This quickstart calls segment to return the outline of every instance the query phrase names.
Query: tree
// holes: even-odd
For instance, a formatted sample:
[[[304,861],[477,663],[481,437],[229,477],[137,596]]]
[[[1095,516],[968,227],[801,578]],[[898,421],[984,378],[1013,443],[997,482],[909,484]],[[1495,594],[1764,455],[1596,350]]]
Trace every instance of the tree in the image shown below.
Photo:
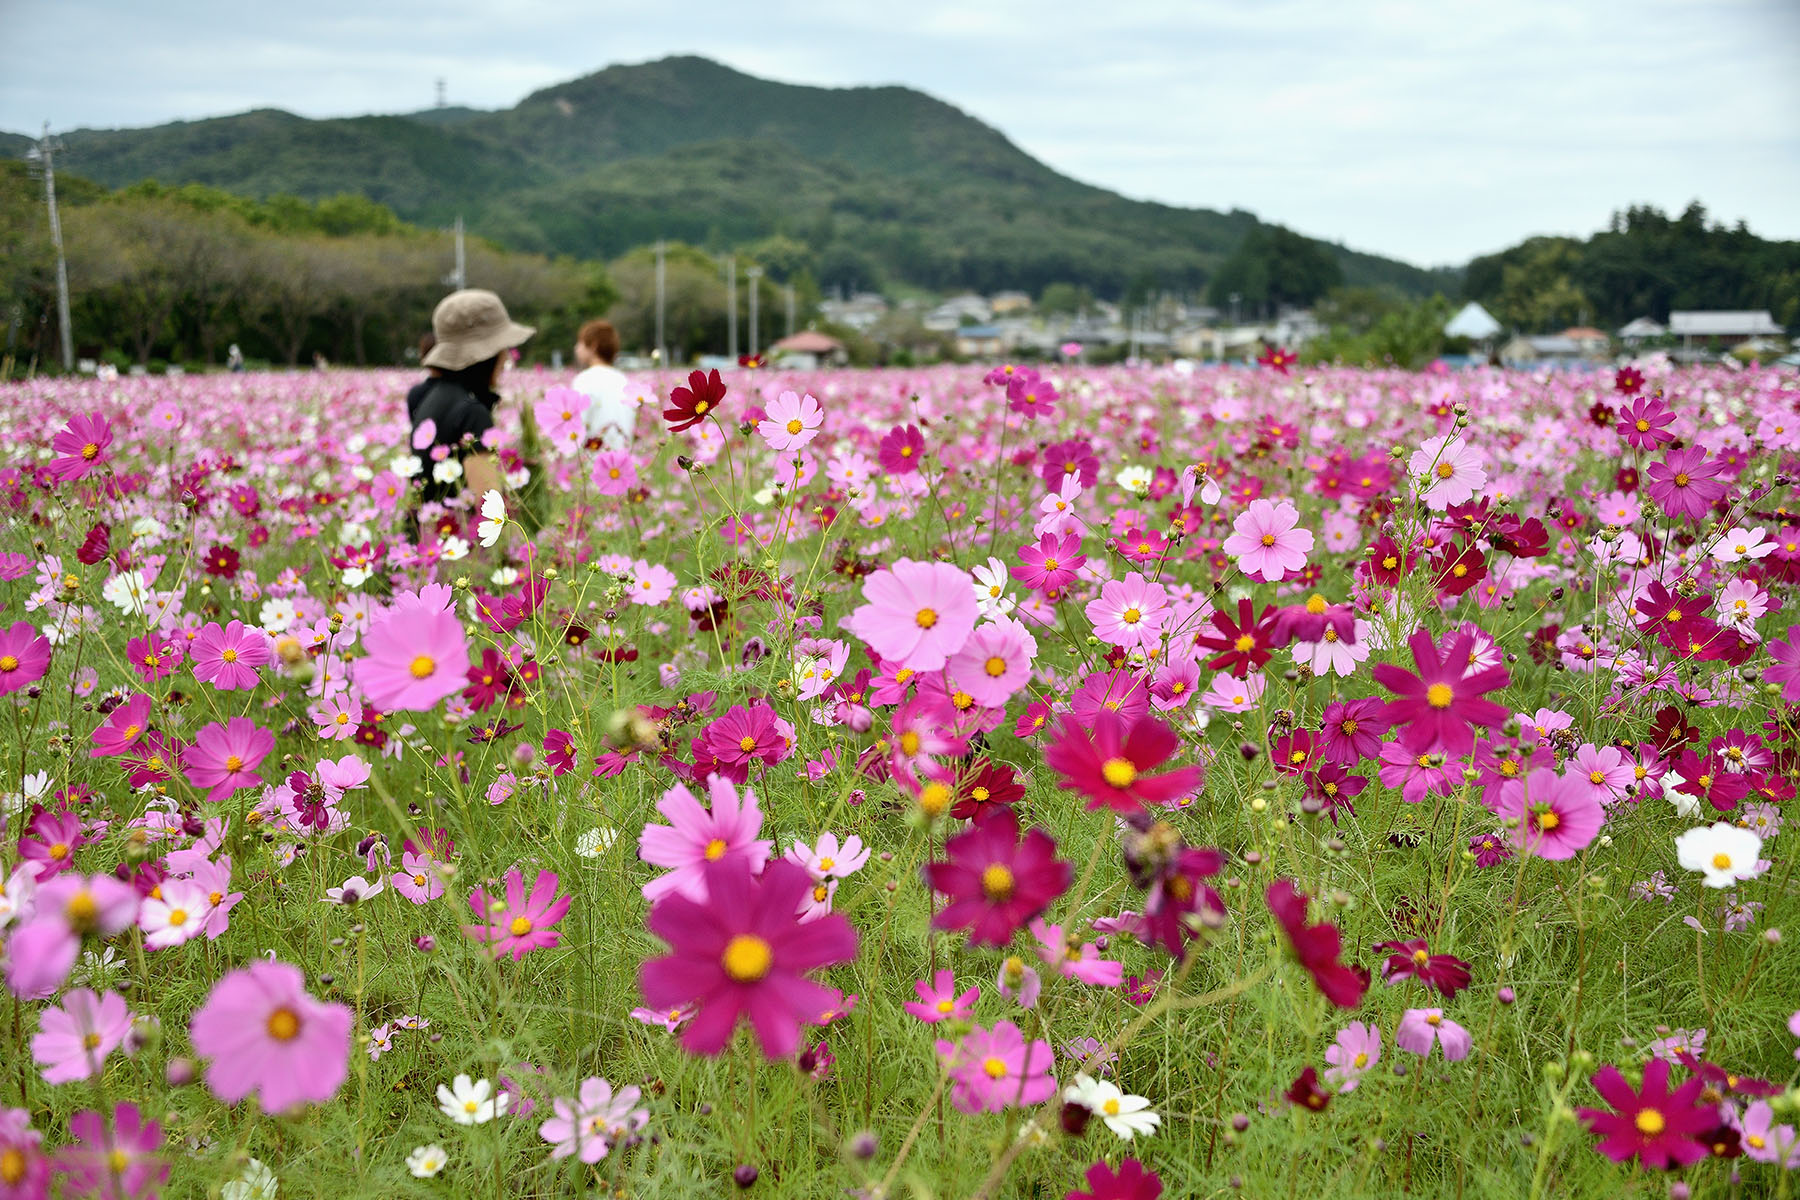
[[[1278,225],[1253,225],[1208,285],[1210,303],[1223,308],[1234,293],[1249,309],[1309,305],[1343,282],[1343,268],[1330,248]]]

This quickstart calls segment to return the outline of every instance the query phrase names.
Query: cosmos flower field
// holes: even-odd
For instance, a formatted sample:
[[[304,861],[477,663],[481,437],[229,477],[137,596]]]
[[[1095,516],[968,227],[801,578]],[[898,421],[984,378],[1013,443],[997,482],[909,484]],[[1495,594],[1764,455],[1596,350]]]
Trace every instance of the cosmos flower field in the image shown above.
[[[656,376],[629,452],[589,447],[579,399],[545,371],[510,371],[493,438],[508,490],[419,507],[420,484],[457,471],[411,443],[403,372],[317,373],[0,384],[0,699],[0,962],[9,999],[0,1018],[0,1198],[200,1196],[1037,1197],[1744,1197],[1794,1194],[1800,1033],[1800,886],[1783,832],[1800,768],[1800,520],[1789,482],[1800,450],[1800,376],[1649,361],[1606,374],[1304,370],[1278,358],[1257,369],[990,368]]]

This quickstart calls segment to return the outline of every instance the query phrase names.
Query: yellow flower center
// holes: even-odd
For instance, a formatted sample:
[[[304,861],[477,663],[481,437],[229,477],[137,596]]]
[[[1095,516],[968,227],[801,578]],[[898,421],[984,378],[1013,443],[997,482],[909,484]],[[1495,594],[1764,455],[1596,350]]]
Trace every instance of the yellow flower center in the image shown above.
[[[1732,860],[1730,854],[1718,853],[1712,857],[1712,864],[1715,869],[1722,870],[1726,870],[1730,868],[1732,864]]]
[[[1109,758],[1102,765],[1101,772],[1104,779],[1110,786],[1121,789],[1131,786],[1139,774],[1134,763],[1124,758]]]
[[[433,674],[435,667],[434,659],[425,655],[419,655],[412,660],[409,669],[411,675],[417,679],[423,679]]]
[[[996,678],[1004,674],[1007,664],[1003,658],[996,655],[989,658],[983,666],[988,676]]]
[[[1359,1052],[1355,1057],[1353,1061],[1353,1067],[1359,1069],[1366,1067],[1370,1058],[1366,1052]]]
[[[921,629],[932,629],[938,621],[938,614],[932,608],[922,608],[917,613],[915,619],[916,623]]]
[[[1454,473],[1454,469],[1453,465],[1447,462],[1440,462],[1436,468],[1436,474],[1441,479],[1450,479]]]
[[[1103,1112],[1108,1116],[1117,1116],[1120,1111],[1120,1101],[1116,1098],[1108,1098],[1102,1105]]]
[[[91,461],[97,457],[100,451],[99,444],[90,442],[85,444],[81,452],[81,456],[84,460]]]
[[[756,749],[757,745],[756,739],[752,736],[746,735],[739,742],[740,750],[746,753],[752,752]]]
[[[236,755],[230,755],[225,760],[224,766],[227,772],[235,773],[243,768],[244,764],[242,758]]]
[[[990,1056],[983,1061],[983,1070],[991,1078],[996,1080],[1004,1078],[1007,1074],[1007,1067],[1004,1061],[998,1057]]]
[[[921,743],[921,738],[916,732],[908,731],[900,736],[900,746],[903,754],[910,757],[918,754]]]
[[[940,1014],[948,1014],[954,1011],[954,1001],[951,999],[944,999],[937,1002],[936,1009]]]
[[[66,858],[71,854],[71,847],[65,841],[52,844],[49,848],[49,857],[53,860],[58,860]]]
[[[935,818],[948,809],[951,798],[950,789],[942,783],[934,781],[928,784],[921,790],[918,801],[921,810],[928,818]]]
[[[801,433],[804,427],[802,422],[798,418],[789,420],[786,425],[787,432],[792,435]]]
[[[19,666],[19,660],[11,654],[0,655],[0,671],[4,671],[9,672],[17,670]]]
[[[984,870],[981,879],[984,894],[991,902],[1002,902],[1010,899],[1014,891],[1015,881],[1013,873],[1006,865],[997,862],[989,864]]]
[[[713,838],[705,846],[704,854],[706,861],[716,861],[724,855],[728,848],[726,841],[718,838]]]
[[[748,934],[734,936],[726,947],[722,962],[726,973],[734,980],[741,983],[755,983],[768,974],[772,964],[772,951],[768,942],[757,936]]]
[[[301,1024],[298,1015],[286,1007],[281,1007],[271,1013],[266,1022],[266,1032],[275,1040],[283,1042],[290,1041],[299,1035]]]
[[[1276,543],[1275,535],[1271,534],[1264,534],[1261,538],[1261,544],[1266,547],[1273,547]]]
[[[16,1185],[24,1178],[26,1169],[26,1160],[23,1152],[10,1146],[4,1152],[0,1152],[0,1181],[10,1186]]]
[[[511,936],[518,937],[524,936],[532,931],[533,926],[531,920],[527,917],[521,916],[513,919],[508,927]]]
[[[1453,701],[1454,695],[1452,688],[1448,684],[1437,683],[1429,686],[1426,693],[1426,699],[1429,706],[1439,709],[1447,709]]]
[[[1256,644],[1254,636],[1247,634],[1242,634],[1233,642],[1234,650],[1240,653],[1245,653],[1255,648]]]
[[[1638,1112],[1634,1119],[1634,1125],[1639,1132],[1647,1136],[1655,1136],[1662,1133],[1666,1127],[1666,1121],[1663,1115],[1655,1109],[1647,1108]]]
[[[1124,611],[1121,618],[1125,623],[1130,624],[1138,623],[1141,619],[1142,615],[1139,609],[1132,607]]]

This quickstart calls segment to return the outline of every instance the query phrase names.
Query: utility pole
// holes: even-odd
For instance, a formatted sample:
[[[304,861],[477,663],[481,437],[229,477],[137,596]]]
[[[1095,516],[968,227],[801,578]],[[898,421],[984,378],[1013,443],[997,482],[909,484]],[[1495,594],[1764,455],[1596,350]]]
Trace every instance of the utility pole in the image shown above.
[[[749,353],[752,358],[757,356],[759,337],[758,308],[758,299],[759,281],[763,274],[763,269],[759,266],[751,266],[745,272],[749,288]]]
[[[734,363],[738,357],[737,302],[737,270],[734,255],[726,255],[727,288],[727,316],[728,356]]]
[[[795,291],[792,283],[785,284],[786,318],[786,337],[793,337],[795,330]]]
[[[666,281],[665,242],[659,238],[655,246],[655,321],[656,355],[659,366],[666,366],[668,357],[665,342],[665,285]]]
[[[66,372],[74,369],[72,331],[66,261],[54,185],[53,153],[61,148],[60,140],[50,136],[48,122],[45,122],[42,137],[30,156],[41,162],[44,175],[50,232],[56,259],[56,275],[60,337],[63,367]]]
[[[453,281],[456,290],[464,290],[467,284],[463,218],[458,214],[454,224],[455,262]]]

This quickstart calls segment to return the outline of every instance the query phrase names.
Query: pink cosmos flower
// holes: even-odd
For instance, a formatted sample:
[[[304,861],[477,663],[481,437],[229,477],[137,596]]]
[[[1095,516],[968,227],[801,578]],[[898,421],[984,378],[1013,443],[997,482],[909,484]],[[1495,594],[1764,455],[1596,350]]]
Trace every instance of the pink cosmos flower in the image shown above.
[[[58,455],[49,462],[47,468],[52,478],[65,482],[80,480],[108,462],[107,450],[113,441],[110,424],[98,413],[72,417],[52,438],[52,448]]]
[[[1276,582],[1303,569],[1314,544],[1314,535],[1310,530],[1298,528],[1299,510],[1289,501],[1272,502],[1266,499],[1257,499],[1234,521],[1234,534],[1224,541],[1221,548],[1236,559],[1240,568],[1249,579]]]
[[[1639,396],[1619,408],[1615,427],[1633,449],[1654,450],[1658,445],[1675,440],[1668,427],[1674,423],[1675,417],[1658,396]]]
[[[823,424],[824,414],[819,402],[809,394],[798,396],[793,391],[784,391],[767,408],[767,418],[759,423],[758,432],[771,449],[780,452],[803,447],[815,438]]]
[[[353,678],[369,703],[383,711],[426,711],[465,688],[471,661],[463,627],[453,612],[415,602],[373,622],[362,639],[367,656],[352,663]]]
[[[1704,518],[1714,502],[1726,494],[1729,486],[1716,480],[1725,468],[1722,459],[1708,459],[1704,449],[1695,445],[1668,452],[1666,457],[1648,468],[1645,490],[1668,515],[1698,522]]]
[[[259,960],[247,967],[227,973],[214,987],[204,1005],[193,1015],[189,1039],[196,1053],[212,1060],[204,1078],[214,1094],[229,1105],[257,1093],[264,1113],[283,1113],[305,1103],[322,1103],[334,1096],[347,1077],[353,1012],[344,1004],[322,1003],[307,993],[300,968],[284,962]]]
[[[81,1110],[70,1118],[70,1131],[77,1140],[60,1148],[55,1157],[55,1166],[65,1174],[60,1195],[67,1197],[93,1197],[99,1200],[155,1200],[158,1185],[167,1181],[170,1169],[167,1160],[157,1152],[164,1142],[160,1122],[144,1119],[136,1103],[117,1104],[109,1120],[96,1110]]]
[[[968,1020],[981,993],[979,987],[972,987],[959,994],[955,992],[953,972],[948,969],[939,969],[929,984],[924,980],[916,980],[913,986],[919,1001],[903,1003],[904,1010],[927,1024],[950,1020]]]
[[[583,1080],[576,1099],[555,1098],[551,1103],[555,1116],[540,1123],[539,1133],[543,1140],[554,1144],[550,1157],[554,1160],[575,1156],[583,1163],[593,1164],[604,1158],[618,1141],[643,1128],[648,1123],[648,1110],[640,1106],[641,1092],[637,1086],[627,1086],[614,1093],[611,1083],[603,1078],[594,1077]]]
[[[599,495],[624,495],[637,485],[638,477],[632,456],[627,451],[603,451],[596,456],[592,472],[592,482]]]
[[[1395,695],[1384,712],[1390,724],[1404,727],[1398,741],[1411,751],[1441,750],[1452,757],[1468,754],[1473,748],[1472,725],[1493,726],[1505,721],[1509,712],[1502,706],[1484,698],[1484,694],[1508,686],[1511,676],[1504,666],[1470,671],[1470,656],[1475,642],[1467,634],[1455,633],[1442,653],[1427,630],[1420,628],[1407,640],[1420,672],[1416,675],[1392,664],[1380,663],[1371,670],[1375,680]]]
[[[831,990],[805,977],[807,972],[855,958],[857,936],[842,915],[832,913],[802,924],[795,915],[812,882],[804,870],[783,860],[770,861],[756,880],[743,859],[708,862],[704,867],[704,888],[709,899],[704,905],[676,892],[654,903],[647,921],[650,932],[670,944],[671,954],[643,963],[639,978],[647,1004],[654,1009],[671,1009],[692,1002],[699,1010],[682,1035],[682,1047],[695,1054],[715,1055],[724,1050],[741,1016],[748,1019],[766,1056],[785,1059],[798,1046],[800,1025],[829,1010],[834,1002]]]
[[[1134,571],[1121,580],[1109,580],[1102,585],[1101,595],[1086,604],[1084,611],[1094,627],[1094,636],[1129,649],[1136,648],[1151,649],[1158,645],[1169,610],[1166,588]]]
[[[1010,1021],[1000,1021],[991,1031],[976,1025],[956,1044],[941,1040],[935,1043],[939,1056],[947,1062],[953,1084],[952,1105],[964,1113],[999,1112],[1010,1106],[1033,1106],[1055,1096],[1058,1087],[1050,1074],[1054,1056],[1048,1041],[1040,1039],[1027,1043],[1021,1031]]]
[[[1523,781],[1511,780],[1501,784],[1494,809],[1500,818],[1517,818],[1518,824],[1506,834],[1512,845],[1542,859],[1567,860],[1591,844],[1606,819],[1601,801],[1585,781],[1560,777],[1550,768],[1542,767],[1531,770]]]
[[[975,630],[946,665],[946,673],[959,690],[970,696],[977,705],[1000,709],[1031,679],[1033,660],[1037,652],[1037,641],[1018,621],[1000,618]]]
[[[124,998],[109,989],[100,997],[88,989],[75,989],[64,995],[61,1007],[47,1009],[39,1016],[40,1031],[31,1039],[31,1050],[47,1083],[56,1084],[89,1078],[99,1072],[108,1055],[122,1044],[133,1022]],[[0,1184],[6,1181],[0,1171]]]
[[[113,936],[132,926],[136,918],[140,900],[132,886],[103,873],[89,877],[70,872],[37,886],[33,917],[14,930],[6,943],[6,979],[8,987],[23,1000],[43,999],[63,984],[75,962],[83,935]]]
[[[1022,372],[1009,379],[1007,386],[1007,397],[1011,411],[1022,415],[1029,419],[1053,416],[1054,404],[1060,398],[1057,389],[1034,372],[1026,373]]]
[[[1065,588],[1075,581],[1078,571],[1086,562],[1086,557],[1080,553],[1081,533],[1072,531],[1060,534],[1044,533],[1036,545],[1026,544],[1017,551],[1022,564],[1011,568],[1011,574],[1025,586],[1039,592]]]
[[[1432,510],[1441,511],[1469,501],[1487,482],[1487,475],[1476,452],[1454,434],[1427,439],[1408,461],[1408,469],[1415,478],[1422,477],[1429,481],[1420,496]]]
[[[1587,788],[1601,804],[1609,804],[1624,797],[1626,788],[1635,782],[1635,764],[1627,759],[1617,746],[1598,747],[1590,743],[1580,746],[1567,764],[1567,779]]]
[[[940,670],[973,632],[978,613],[969,576],[953,564],[902,559],[870,576],[863,584],[864,603],[846,619],[846,624],[884,660],[918,671]]]
[[[1072,874],[1071,864],[1055,857],[1055,842],[1044,830],[1034,827],[1021,840],[1016,815],[1005,807],[989,813],[973,827],[945,842],[945,859],[925,864],[927,882],[950,901],[931,921],[936,930],[968,928],[973,944],[1006,945],[1018,927],[1040,914],[1068,888]]]
[[[1380,1061],[1382,1038],[1380,1028],[1373,1023],[1351,1022],[1338,1035],[1332,1046],[1328,1047],[1323,1055],[1328,1065],[1323,1078],[1341,1094],[1355,1090],[1363,1075]]]
[[[402,855],[402,869],[392,875],[391,881],[396,891],[409,901],[417,905],[426,904],[442,895],[444,891],[444,884],[436,866],[437,861],[434,856],[408,851]]]
[[[1718,1105],[1701,1102],[1708,1081],[1696,1074],[1671,1091],[1669,1087],[1670,1063],[1652,1058],[1643,1068],[1641,1091],[1635,1091],[1614,1065],[1604,1066],[1589,1080],[1597,1093],[1617,1111],[1585,1107],[1575,1110],[1583,1125],[1603,1139],[1594,1148],[1617,1163],[1637,1158],[1648,1168],[1665,1169],[1692,1164],[1710,1156],[1704,1136],[1719,1124]]]
[[[1787,703],[1800,702],[1800,625],[1792,625],[1788,629],[1784,639],[1770,641],[1767,646],[1770,656],[1776,662],[1763,670],[1763,681],[1780,685],[1782,698]],[[6,690],[4,683],[0,683],[0,694]],[[0,666],[5,661],[0,658]]]
[[[224,725],[215,722],[202,728],[184,754],[187,779],[194,787],[205,790],[207,801],[220,801],[241,789],[260,785],[263,781],[257,769],[274,747],[274,735],[244,717],[233,717]]]
[[[51,643],[28,622],[19,621],[0,631],[0,696],[8,695],[37,682],[46,674],[51,655]]]
[[[84,834],[82,820],[74,809],[46,810],[38,812],[31,818],[26,835],[19,838],[18,847],[21,859],[36,864],[38,878],[44,881],[72,867],[74,851],[95,839]]]
[[[0,1193],[7,1200],[42,1200],[50,1194],[51,1160],[41,1151],[42,1134],[30,1127],[30,1113],[23,1108],[0,1108],[0,1163],[5,1164],[4,1174],[0,1174],[0,1183],[6,1190]]]
[[[703,904],[707,900],[705,864],[729,860],[742,860],[750,872],[761,872],[775,843],[757,838],[764,820],[754,791],[746,787],[740,792],[728,779],[715,775],[708,779],[710,810],[704,808],[685,786],[677,784],[664,793],[656,808],[670,825],[646,825],[639,838],[640,858],[649,865],[667,868],[669,872],[643,885],[645,899],[654,903],[676,892]]]
[[[1029,923],[1029,929],[1039,944],[1039,957],[1052,969],[1067,977],[1095,986],[1118,987],[1124,982],[1122,962],[1103,959],[1091,944],[1084,944],[1078,939],[1069,937],[1062,926],[1047,924],[1041,917]]]
[[[1399,1048],[1424,1057],[1428,1056],[1434,1044],[1441,1046],[1444,1058],[1449,1061],[1459,1061],[1468,1055],[1472,1046],[1472,1036],[1460,1025],[1444,1016],[1441,1009],[1436,1008],[1408,1009],[1397,1027],[1394,1041]]]
[[[259,678],[256,668],[270,663],[272,657],[268,637],[259,630],[245,627],[241,621],[234,620],[222,629],[214,622],[209,622],[188,647],[196,681],[210,683],[219,691],[250,690],[256,688]]]
[[[515,962],[532,950],[557,947],[561,933],[552,927],[567,913],[572,897],[555,895],[560,878],[552,871],[538,871],[528,895],[521,871],[513,869],[504,876],[504,902],[478,887],[470,894],[469,903],[477,918],[487,923],[463,926],[464,935],[486,944],[494,958],[509,953]]]
[[[136,694],[109,714],[106,722],[96,728],[91,735],[90,757],[116,757],[131,753],[138,748],[148,729],[152,698],[142,694]]]
[[[1768,1100],[1758,1099],[1749,1104],[1741,1117],[1732,1122],[1738,1130],[1745,1157],[1757,1162],[1777,1164],[1787,1170],[1800,1169],[1800,1138],[1793,1124],[1776,1124],[1772,1105]]]
[[[842,879],[856,872],[867,863],[872,853],[857,836],[851,836],[840,843],[835,833],[828,831],[820,835],[814,847],[797,841],[784,857],[804,869],[817,881],[822,882],[829,879]]]
[[[916,426],[909,425],[902,427],[897,426],[881,439],[878,448],[878,457],[884,471],[891,475],[903,475],[917,472],[925,453],[924,439]]]

